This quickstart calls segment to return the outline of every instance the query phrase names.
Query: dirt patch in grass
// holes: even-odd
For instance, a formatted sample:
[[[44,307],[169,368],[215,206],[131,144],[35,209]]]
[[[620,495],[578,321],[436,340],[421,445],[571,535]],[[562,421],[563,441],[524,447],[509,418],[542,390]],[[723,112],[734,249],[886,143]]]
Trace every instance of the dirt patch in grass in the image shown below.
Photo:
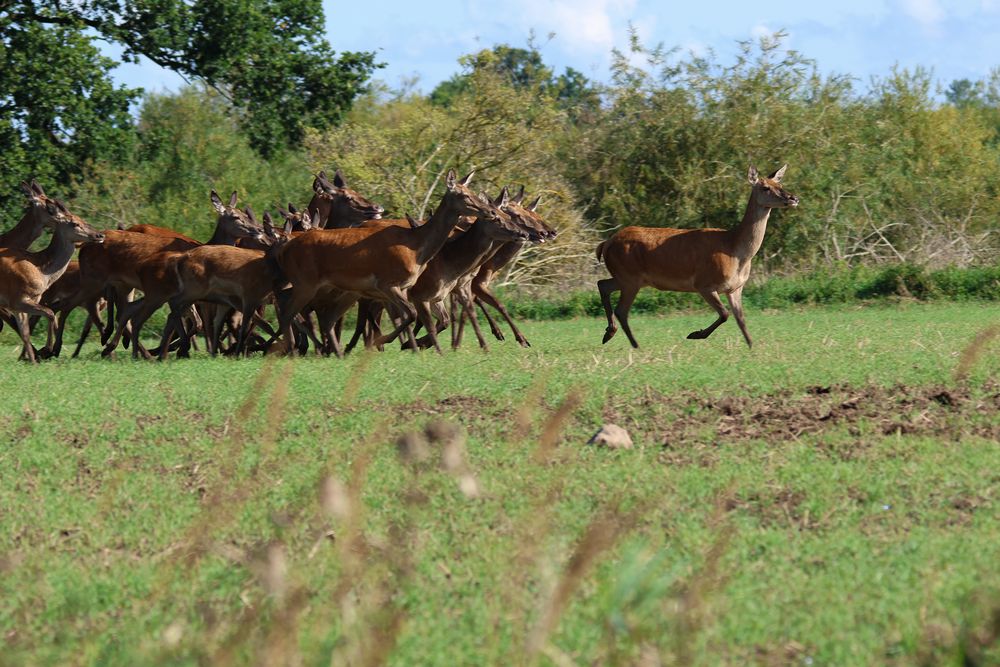
[[[692,392],[668,396],[649,390],[638,400],[606,407],[604,417],[640,435],[646,443],[658,442],[667,450],[676,450],[698,444],[750,441],[783,442],[833,431],[853,436],[853,446],[838,446],[831,453],[844,458],[854,458],[862,453],[866,443],[881,436],[904,435],[923,435],[955,440],[967,436],[1000,439],[1000,385],[993,383],[973,391],[965,387],[918,387],[899,385],[893,387],[836,385],[811,387],[756,396],[740,395],[715,398]]]

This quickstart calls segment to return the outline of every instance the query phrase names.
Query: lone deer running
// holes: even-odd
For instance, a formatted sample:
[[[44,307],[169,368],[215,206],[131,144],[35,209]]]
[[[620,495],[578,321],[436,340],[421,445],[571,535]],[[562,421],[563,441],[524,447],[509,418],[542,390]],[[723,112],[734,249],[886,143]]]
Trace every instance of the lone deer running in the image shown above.
[[[752,341],[746,327],[742,302],[742,290],[749,277],[752,259],[761,247],[771,209],[797,207],[799,199],[781,187],[780,183],[786,169],[786,164],[766,178],[762,177],[752,165],[747,178],[752,188],[745,215],[739,225],[730,230],[709,228],[703,229],[649,228],[635,226],[625,227],[596,248],[597,259],[604,261],[612,277],[597,282],[608,323],[602,342],[606,343],[618,332],[613,317],[617,318],[634,348],[639,346],[628,325],[628,312],[640,288],[650,286],[666,291],[697,292],[718,312],[718,319],[706,328],[689,334],[688,339],[704,339],[729,318],[718,293],[725,293],[748,346],[752,347]],[[617,305],[612,312],[610,295],[616,291],[622,292]]]

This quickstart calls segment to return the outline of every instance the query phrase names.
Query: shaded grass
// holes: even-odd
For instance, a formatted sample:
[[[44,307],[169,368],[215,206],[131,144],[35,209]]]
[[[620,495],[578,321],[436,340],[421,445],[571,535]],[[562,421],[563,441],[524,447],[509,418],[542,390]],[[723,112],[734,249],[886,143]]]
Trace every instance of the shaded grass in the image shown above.
[[[749,314],[758,346],[747,351],[735,327],[723,327],[708,342],[683,339],[712,316],[635,317],[634,329],[644,349],[630,351],[623,337],[600,347],[603,322],[594,319],[527,324],[530,351],[502,343],[486,356],[470,348],[448,355],[361,355],[342,361],[314,359],[140,363],[63,360],[30,369],[7,347],[0,377],[10,390],[0,396],[0,600],[0,662],[11,664],[278,664],[300,660],[307,664],[593,664],[803,664],[934,664],[979,655],[977,665],[999,659],[989,625],[1000,582],[995,566],[1000,549],[1000,443],[980,435],[1000,417],[973,407],[994,398],[998,356],[980,352],[960,386],[953,376],[962,352],[991,319],[988,307],[955,304],[858,309],[813,309]],[[834,422],[793,437],[766,429],[735,436],[720,406],[729,397],[740,423],[759,424],[754,408],[785,394],[804,401],[816,387],[881,388],[884,411],[905,405],[900,383],[924,397],[941,386],[955,388],[956,406],[921,404],[905,417],[948,415],[942,431],[889,431]],[[613,452],[582,446],[607,416],[627,413],[637,449]],[[443,419],[463,430],[428,430],[424,455],[399,456],[393,440]]]

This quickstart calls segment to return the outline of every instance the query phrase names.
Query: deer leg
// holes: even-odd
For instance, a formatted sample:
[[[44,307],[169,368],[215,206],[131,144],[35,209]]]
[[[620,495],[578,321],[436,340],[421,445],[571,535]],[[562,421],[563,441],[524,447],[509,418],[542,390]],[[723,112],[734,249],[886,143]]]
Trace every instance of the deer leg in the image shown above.
[[[744,316],[744,312],[742,302],[742,286],[727,295],[728,300],[739,327],[744,337],[748,347],[752,348],[752,340],[747,330]]]
[[[715,309],[718,314],[718,319],[709,326],[708,328],[690,333],[687,337],[689,339],[702,339],[706,338],[712,334],[714,330],[728,319],[728,314],[724,306],[717,293],[712,290],[699,292],[704,299]]]
[[[91,325],[97,325],[103,334],[104,325],[99,318],[99,307],[100,297],[92,299],[88,299],[85,304],[88,315],[87,321],[78,341],[71,358],[77,358],[79,355],[85,342],[89,336]],[[108,310],[108,321],[113,327],[113,308],[112,301],[106,301]]]
[[[151,315],[162,306],[165,301],[153,301],[147,296],[143,298],[143,304],[139,311],[132,320],[133,324],[132,332],[133,338],[133,346],[132,350],[133,358],[138,358],[140,354],[146,359],[153,359],[152,355],[140,344],[142,328]]]
[[[29,324],[29,319],[32,314],[48,318],[50,322],[54,320],[54,313],[46,307],[39,304],[25,302],[19,305],[21,311],[16,317],[20,334],[24,345],[24,354],[29,362],[33,364],[37,363],[37,359],[31,341],[31,332]]]
[[[463,292],[461,293],[453,293],[452,298],[458,301],[461,305],[461,309],[462,317],[467,317],[472,326],[478,342],[481,348],[484,352],[488,352],[488,346],[479,324],[475,309],[471,292]],[[458,336],[459,345],[461,341],[461,335]]]
[[[638,348],[639,346],[631,331],[628,321],[628,315],[631,307],[638,292],[639,288],[630,286],[621,288],[621,295],[614,311],[614,315],[618,320],[627,336],[633,348]]]
[[[392,341],[400,335],[403,331],[407,332],[410,339],[414,341],[413,352],[417,353],[417,347],[413,330],[413,323],[417,316],[414,306],[407,300],[405,295],[399,287],[392,287],[387,290],[390,305],[394,306],[400,314],[401,318],[400,322],[390,334],[378,336],[375,341],[375,345],[383,345]]]
[[[418,320],[422,322],[427,331],[427,335],[438,354],[442,353],[440,346],[437,339],[437,328],[430,308],[427,302],[421,301],[415,305]],[[419,347],[418,341],[414,338],[412,342],[415,347]]]
[[[477,296],[475,296],[474,303],[478,304],[480,309],[487,320],[491,328],[491,332],[497,340],[504,341],[505,337],[496,320],[488,311],[484,302]],[[482,292],[479,289],[477,293]],[[470,317],[474,315],[470,313]]]
[[[132,317],[142,306],[144,299],[140,299],[133,302],[129,302],[123,307],[119,307],[117,318],[117,326],[113,335],[105,345],[102,351],[102,357],[106,357],[110,356],[118,345]]]
[[[599,280],[597,284],[608,323],[602,342],[602,344],[607,343],[617,332],[617,328],[614,322],[611,300],[611,294],[621,289],[614,278]]]
[[[507,310],[499,300],[491,293],[484,288],[474,288],[476,296],[482,301],[487,303],[497,309],[511,328],[515,336],[516,341],[523,347],[530,347],[530,344],[517,327]]]

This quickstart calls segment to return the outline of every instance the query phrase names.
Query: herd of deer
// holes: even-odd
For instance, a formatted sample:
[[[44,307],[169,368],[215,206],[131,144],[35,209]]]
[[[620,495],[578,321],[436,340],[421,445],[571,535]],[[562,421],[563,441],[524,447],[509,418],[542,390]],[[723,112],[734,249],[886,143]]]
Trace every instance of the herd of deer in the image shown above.
[[[557,233],[536,214],[539,198],[525,205],[523,188],[513,197],[505,187],[495,199],[469,189],[472,173],[461,179],[449,171],[442,200],[428,221],[382,219],[383,209],[349,188],[339,170],[331,181],[322,171],[313,181],[314,196],[305,210],[280,211],[285,223],[279,230],[266,212],[260,224],[250,208],[238,209],[235,191],[227,204],[213,191],[210,198],[218,217],[214,234],[204,244],[167,228],[138,224],[123,230],[97,231],[34,183],[21,183],[29,208],[14,229],[0,235],[0,320],[20,332],[25,360],[59,355],[68,314],[80,306],[89,314],[73,356],[76,357],[94,324],[100,328],[104,357],[112,354],[120,343],[132,346],[133,356],[165,358],[172,350],[185,357],[200,325],[209,351],[245,355],[256,349],[268,350],[282,336],[285,351],[306,351],[310,340],[319,353],[342,355],[363,338],[365,346],[380,348],[406,333],[403,348],[440,347],[437,336],[452,322],[452,347],[459,346],[465,321],[471,324],[482,348],[488,347],[474,315],[477,302],[498,339],[504,335],[484,304],[499,310],[522,347],[530,344],[488,287],[492,279],[529,243],[544,243]],[[639,288],[699,292],[719,314],[718,321],[688,338],[705,338],[729,317],[718,296],[725,293],[749,346],[740,298],[753,258],[760,247],[771,208],[795,207],[799,200],[779,186],[785,167],[764,178],[750,167],[751,197],[743,221],[733,230],[626,227],[596,248],[613,277],[597,283],[608,320],[604,343],[616,333],[616,317],[634,347],[638,346],[628,324],[628,312]],[[170,309],[158,349],[148,350],[140,343],[141,330],[152,314],[165,305]],[[48,343],[39,351],[31,343],[32,325],[42,317],[49,321]],[[358,314],[354,335],[346,347],[341,345],[342,319],[355,306]],[[28,249],[46,227],[53,231],[49,247],[35,253]],[[276,329],[263,317],[266,303],[273,303],[277,314]],[[380,320],[387,309],[395,327],[383,335]],[[621,290],[618,306],[612,311],[610,294]],[[102,323],[101,310],[107,309],[107,324]],[[451,297],[450,313],[443,305]],[[420,326],[428,333],[417,338]],[[142,298],[130,299],[137,289]]]

